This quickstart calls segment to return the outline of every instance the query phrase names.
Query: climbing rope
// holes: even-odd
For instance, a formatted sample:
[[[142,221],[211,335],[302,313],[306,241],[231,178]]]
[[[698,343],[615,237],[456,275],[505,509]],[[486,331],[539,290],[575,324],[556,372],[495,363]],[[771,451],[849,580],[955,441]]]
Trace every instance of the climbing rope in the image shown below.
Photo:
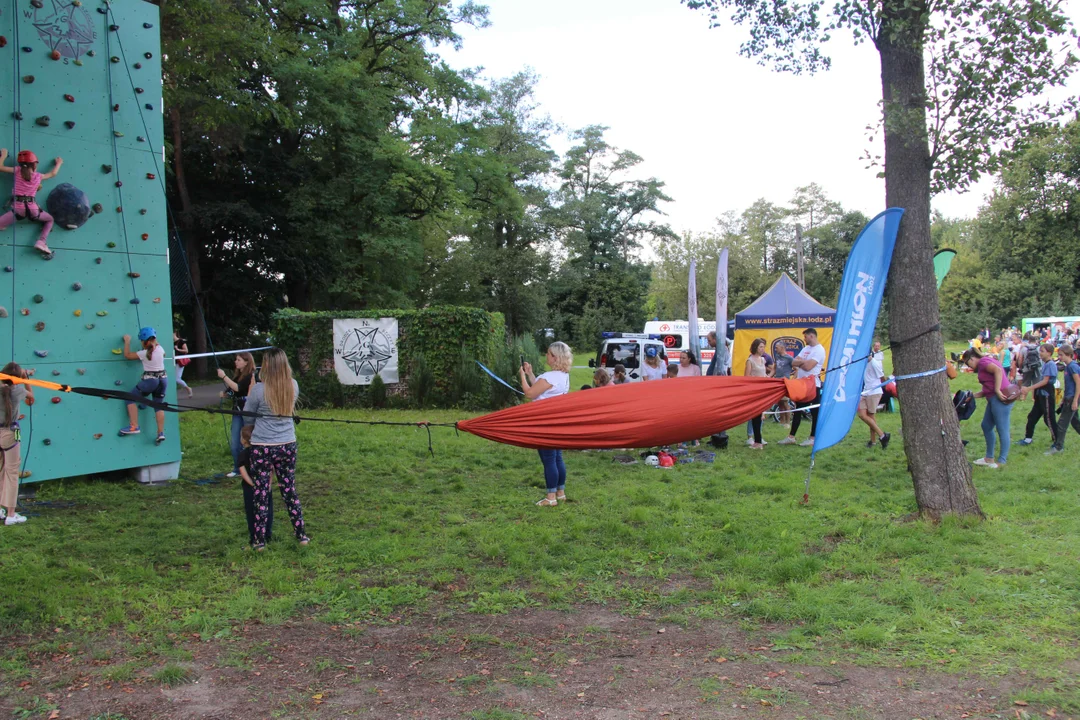
[[[15,59],[13,70],[13,86],[14,105],[12,154],[15,165],[14,172],[20,172],[17,160],[21,144],[21,47],[18,16],[13,16],[14,55]],[[11,276],[12,284],[12,300],[8,315],[11,323],[11,362],[15,362],[16,334],[16,309],[17,301],[15,271],[17,259],[17,234],[18,220],[17,215],[13,217],[11,246],[12,252]],[[30,405],[30,420],[26,447],[28,452],[22,456],[18,482],[21,485],[28,459],[33,426],[32,407]],[[16,413],[16,417],[8,418],[12,423],[17,421],[17,407],[12,410]],[[15,213],[15,203],[12,202],[12,212]]]
[[[113,90],[111,43],[112,27],[116,27],[112,22],[112,17],[106,14],[105,20],[106,54],[110,57],[106,64],[107,81],[109,94],[109,102],[111,141],[113,160],[113,168],[116,179],[115,183],[119,206],[129,277],[132,289],[132,303],[135,308],[138,327],[142,326],[139,302],[135,281],[135,274],[132,263],[128,234],[126,210],[124,206],[121,176],[121,172],[117,142],[118,137],[115,124],[116,107]],[[111,11],[111,7],[107,3],[106,7]]]

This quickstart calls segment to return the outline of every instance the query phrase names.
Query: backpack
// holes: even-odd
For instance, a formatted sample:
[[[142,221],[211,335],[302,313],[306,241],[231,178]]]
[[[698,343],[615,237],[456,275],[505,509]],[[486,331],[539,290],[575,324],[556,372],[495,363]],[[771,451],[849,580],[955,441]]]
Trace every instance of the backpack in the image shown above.
[[[954,395],[953,402],[957,414],[958,420],[962,421],[971,417],[976,408],[976,403],[972,392],[967,390],[961,390]]]
[[[1025,351],[1021,367],[1022,380],[1024,385],[1031,385],[1038,381],[1042,373],[1042,362],[1037,347],[1025,345]]]

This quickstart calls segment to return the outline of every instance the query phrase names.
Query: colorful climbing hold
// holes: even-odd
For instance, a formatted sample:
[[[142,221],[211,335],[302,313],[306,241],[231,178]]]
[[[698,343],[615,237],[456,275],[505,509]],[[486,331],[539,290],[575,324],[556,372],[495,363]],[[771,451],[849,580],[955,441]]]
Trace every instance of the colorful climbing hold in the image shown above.
[[[134,272],[129,272],[128,275],[131,278],[138,278],[141,276],[140,273]]]
[[[93,439],[98,440],[102,438],[104,436],[100,433],[96,433],[93,435]]]
[[[28,316],[30,315],[30,311],[28,308],[24,308],[20,310],[20,314],[24,316]]]
[[[52,403],[54,404],[58,404],[61,402],[61,398],[59,396],[55,396],[51,398]]]
[[[32,52],[34,48],[27,46],[23,46],[22,49],[23,52],[28,53]]]
[[[119,29],[119,25],[113,24],[111,24],[109,28],[110,30],[115,32]]]
[[[42,358],[46,358],[49,353],[49,351],[45,350],[35,350],[34,353],[37,357]]]
[[[144,91],[144,89],[140,87],[136,87],[135,90],[137,94],[142,94]]]
[[[43,0],[31,0],[31,4],[33,7],[38,9],[42,9],[44,6]]]
[[[151,52],[145,52],[144,54],[144,58],[149,59],[151,59],[153,56]]]
[[[47,127],[50,125],[50,117],[46,115],[45,116],[41,116],[35,119],[35,123],[40,126]]]
[[[116,247],[116,243],[113,241],[111,241],[107,243],[107,247],[111,249]]]
[[[118,63],[120,62],[120,58],[116,56],[113,56],[109,58],[112,63]]]
[[[82,315],[82,310],[80,309],[75,309],[77,310],[73,311],[73,315],[76,317],[81,317]]]
[[[140,304],[140,302],[139,298],[134,298],[129,301],[131,305],[132,304],[136,305]]]
[[[87,56],[92,57],[96,56],[96,51],[93,50],[89,50],[86,54]],[[75,1],[71,4],[76,5]]]
[[[114,385],[118,386],[122,386],[123,385],[123,381],[121,380],[116,380],[114,383]]]
[[[14,270],[13,266],[12,266],[8,265],[10,266],[5,266],[4,271],[7,272],[13,272]]]
[[[159,304],[161,302],[161,298],[159,297],[157,297],[153,299],[153,301],[155,304]]]
[[[95,328],[97,326],[94,324],[89,324],[85,325],[85,327],[86,329],[91,330]]]
[[[141,142],[139,143],[145,142],[145,138],[141,136],[137,136],[137,142]]]
[[[0,48],[2,48],[6,47],[7,43],[7,39],[4,35],[0,35]]]
[[[68,120],[64,122],[65,127],[69,129],[73,129],[75,127],[76,123],[73,121]]]
[[[107,316],[108,312],[103,310],[96,312],[97,316],[102,317]]]
[[[147,173],[146,175],[147,179],[153,180],[156,179],[156,175],[152,173]]]
[[[145,215],[147,214],[147,210],[146,208],[142,208],[139,210],[139,214],[141,215]]]
[[[32,476],[32,471],[26,470],[22,471],[21,471],[19,475],[20,479],[24,479],[29,477]],[[24,416],[20,416],[20,419],[23,419]]]
[[[120,138],[125,136],[123,133],[119,131],[113,131],[114,137]]]
[[[77,373],[80,375],[84,375],[86,374],[86,370],[83,368],[77,368]]]
[[[121,188],[123,184],[122,181],[117,181],[115,182],[115,186],[119,188],[120,186]]]
[[[61,370],[55,369],[52,371],[52,375],[55,376],[60,376],[61,372],[59,371]]]
[[[9,313],[5,307],[0,306],[0,318],[5,318],[9,317]]]
[[[144,232],[141,236],[141,238],[143,241],[147,241],[149,238],[149,234],[145,233]]]
[[[92,207],[93,212],[96,214],[103,212],[103,208],[102,204],[98,203],[95,203]]]
[[[12,117],[16,120],[20,120],[20,122],[23,118],[22,112],[16,111],[12,113]]]
[[[152,104],[150,103],[146,103],[144,106],[146,110],[148,110],[152,111],[154,108]]]
[[[145,29],[149,29],[153,28],[153,24],[149,23],[144,23],[143,26]]]
[[[95,263],[98,264],[102,264],[103,259],[101,257],[97,257],[96,259],[95,257]]]
[[[101,167],[103,173],[108,174],[112,172],[113,168],[113,166],[109,164],[103,164]]]
[[[46,326],[44,322],[40,321],[35,324],[35,330],[40,332],[44,330]]]
[[[124,351],[120,348],[114,348],[112,349],[111,350],[112,354],[117,355],[121,355]]]
[[[81,283],[79,282],[74,282],[72,285],[72,290],[76,291],[80,291],[83,287]]]
[[[58,50],[54,50],[50,52],[50,58],[55,61],[61,59],[61,54]]]
[[[117,302],[118,300],[118,298],[113,297],[108,299],[109,302]]]
[[[47,438],[43,439],[43,444],[49,447],[52,443],[51,439]],[[55,404],[59,402],[61,398],[57,397],[53,397],[52,400]]]
[[[75,100],[74,96],[69,94],[64,94],[64,99],[69,102],[73,103],[76,101]]]
[[[37,294],[33,296],[33,301],[38,304],[42,303],[44,300],[44,296],[40,294]]]
[[[73,64],[80,67],[84,65],[81,59],[77,58],[73,61]]]
[[[32,84],[35,80],[35,76],[33,75],[25,75],[22,79],[24,83],[28,84]]]

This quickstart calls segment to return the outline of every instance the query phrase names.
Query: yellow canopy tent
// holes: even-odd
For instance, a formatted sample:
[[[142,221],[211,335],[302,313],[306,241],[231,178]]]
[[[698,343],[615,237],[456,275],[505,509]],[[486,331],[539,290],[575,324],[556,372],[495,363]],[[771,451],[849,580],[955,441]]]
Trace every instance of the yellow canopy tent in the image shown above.
[[[780,352],[795,356],[804,347],[802,331],[811,327],[817,330],[820,343],[829,353],[836,310],[822,305],[795,284],[785,272],[763,295],[742,311],[735,315],[735,334],[732,352],[731,370],[733,375],[743,375],[752,342],[757,338],[765,338],[767,345],[767,352],[775,358]]]

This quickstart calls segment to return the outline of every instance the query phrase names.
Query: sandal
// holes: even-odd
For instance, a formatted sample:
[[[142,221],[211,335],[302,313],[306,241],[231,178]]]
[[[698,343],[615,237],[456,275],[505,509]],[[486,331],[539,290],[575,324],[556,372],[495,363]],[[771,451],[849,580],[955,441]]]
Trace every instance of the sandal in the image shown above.
[[[568,502],[567,498],[565,494],[561,495],[557,495],[556,497],[556,501],[561,502]]]
[[[557,506],[558,502],[557,499],[550,499],[545,497],[536,503],[537,506],[544,507],[550,507]]]
[[[298,538],[298,541],[300,545],[305,546],[310,542],[310,538],[305,535]]]

